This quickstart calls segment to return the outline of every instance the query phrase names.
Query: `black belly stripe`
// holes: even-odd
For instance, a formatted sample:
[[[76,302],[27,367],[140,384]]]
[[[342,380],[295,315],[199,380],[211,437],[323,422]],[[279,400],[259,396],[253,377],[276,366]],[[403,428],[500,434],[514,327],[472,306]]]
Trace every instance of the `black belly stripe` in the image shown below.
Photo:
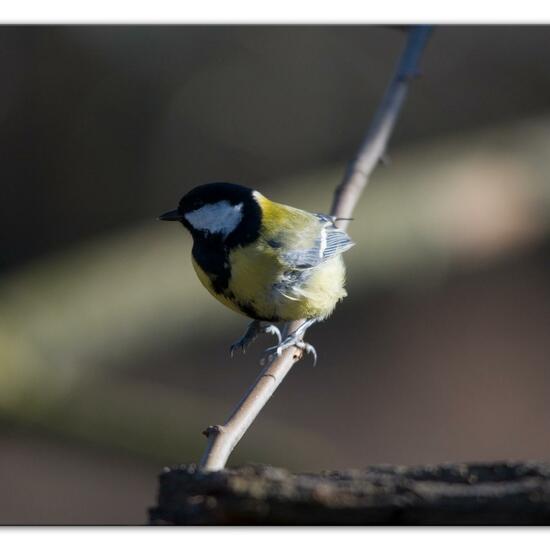
[[[221,243],[217,246],[213,246],[211,242],[207,245],[196,238],[194,244],[192,251],[194,259],[201,268],[208,276],[216,293],[221,294],[228,288],[229,280],[231,276],[231,270],[228,258],[228,254],[227,250]]]
[[[268,317],[260,315],[255,309],[253,304],[249,303],[243,303],[238,301],[233,301],[237,306],[244,314],[253,319],[261,321],[272,322],[272,323],[281,321],[278,317],[274,316]]]

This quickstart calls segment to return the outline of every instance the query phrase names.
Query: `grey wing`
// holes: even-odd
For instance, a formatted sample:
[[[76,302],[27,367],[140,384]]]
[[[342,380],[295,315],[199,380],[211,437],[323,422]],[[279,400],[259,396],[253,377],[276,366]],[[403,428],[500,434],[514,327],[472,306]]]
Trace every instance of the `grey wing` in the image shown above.
[[[350,238],[345,231],[337,228],[334,223],[335,219],[333,217],[322,214],[315,214],[316,222],[302,237],[296,247],[284,254],[285,261],[292,267],[296,269],[309,269],[325,261],[338,254],[345,252],[355,244]],[[305,247],[298,246],[303,243]]]

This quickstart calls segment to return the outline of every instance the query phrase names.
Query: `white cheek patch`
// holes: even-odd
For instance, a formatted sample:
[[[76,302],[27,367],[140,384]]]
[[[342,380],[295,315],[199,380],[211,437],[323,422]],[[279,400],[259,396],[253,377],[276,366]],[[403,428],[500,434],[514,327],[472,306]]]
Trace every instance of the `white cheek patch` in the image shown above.
[[[243,216],[242,211],[243,203],[232,205],[226,200],[215,203],[206,205],[185,215],[186,220],[196,229],[212,233],[220,233],[225,237],[231,233],[240,223]]]

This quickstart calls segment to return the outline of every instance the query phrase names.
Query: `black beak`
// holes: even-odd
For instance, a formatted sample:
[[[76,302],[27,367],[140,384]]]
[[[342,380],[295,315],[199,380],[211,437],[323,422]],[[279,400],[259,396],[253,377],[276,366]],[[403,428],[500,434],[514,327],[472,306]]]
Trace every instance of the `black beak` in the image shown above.
[[[156,219],[163,221],[181,221],[182,217],[177,209],[163,213]]]

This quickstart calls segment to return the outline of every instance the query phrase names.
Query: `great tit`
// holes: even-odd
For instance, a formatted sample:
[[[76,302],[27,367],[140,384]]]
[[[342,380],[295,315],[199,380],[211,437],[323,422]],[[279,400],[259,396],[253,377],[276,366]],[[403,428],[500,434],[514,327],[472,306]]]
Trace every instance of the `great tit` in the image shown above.
[[[244,351],[260,332],[277,335],[278,344],[265,352],[275,351],[278,355],[287,347],[296,346],[316,356],[314,348],[302,340],[305,330],[314,323],[329,317],[337,303],[347,295],[344,288],[345,269],[341,254],[354,245],[345,231],[336,227],[334,217],[305,211],[271,201],[256,190],[232,183],[208,183],[194,188],[182,198],[177,209],[162,214],[159,219],[165,221],[179,221],[191,234],[193,239],[192,260],[194,268],[201,282],[212,295],[227,307],[252,319],[243,337],[231,346],[231,354],[238,349]],[[305,319],[301,326],[282,341],[280,331],[273,323]]]

